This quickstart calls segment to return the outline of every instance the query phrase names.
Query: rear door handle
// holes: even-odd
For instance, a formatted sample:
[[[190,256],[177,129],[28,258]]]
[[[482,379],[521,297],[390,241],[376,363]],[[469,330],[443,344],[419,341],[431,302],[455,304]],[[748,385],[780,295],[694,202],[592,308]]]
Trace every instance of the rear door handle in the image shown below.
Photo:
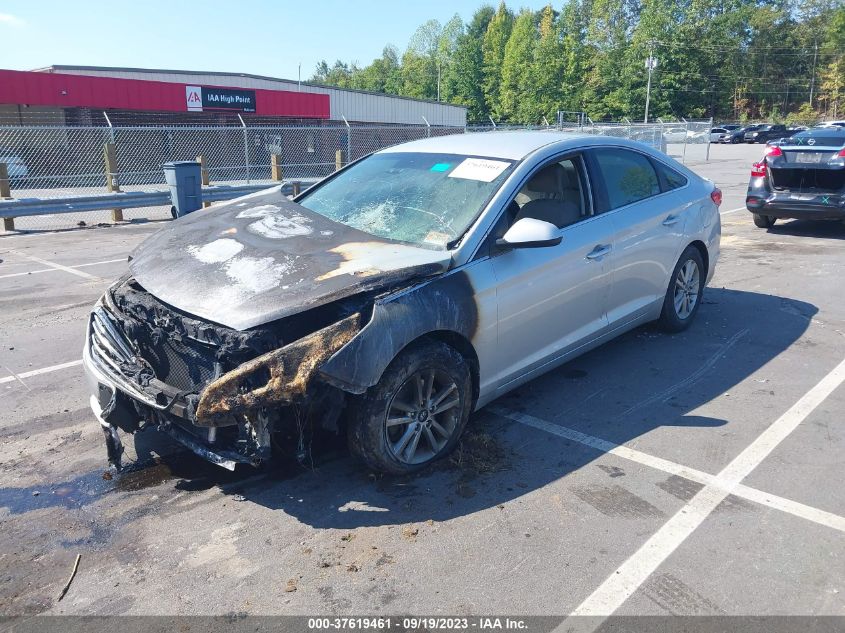
[[[665,226],[671,226],[677,223],[680,219],[680,217],[676,215],[670,215],[661,223]]]
[[[611,250],[611,245],[605,245],[599,244],[591,251],[586,255],[586,259],[591,260],[599,259],[608,254]]]

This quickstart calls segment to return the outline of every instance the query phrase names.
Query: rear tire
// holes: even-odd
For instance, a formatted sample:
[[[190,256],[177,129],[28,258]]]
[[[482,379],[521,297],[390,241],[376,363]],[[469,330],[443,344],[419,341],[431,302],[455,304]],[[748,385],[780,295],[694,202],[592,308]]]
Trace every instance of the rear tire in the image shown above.
[[[753,220],[756,227],[761,228],[771,228],[776,223],[776,218],[770,216],[754,213],[753,216]]]
[[[658,323],[663,330],[675,333],[680,332],[688,328],[694,319],[700,306],[706,275],[702,257],[698,249],[691,245],[685,249],[674,268],[664,300],[662,311]]]
[[[456,350],[439,341],[426,341],[411,346],[399,354],[387,368],[378,383],[351,403],[348,422],[348,442],[351,453],[374,470],[397,475],[412,473],[443,457],[453,450],[468,420],[472,404],[471,374],[468,364]]]

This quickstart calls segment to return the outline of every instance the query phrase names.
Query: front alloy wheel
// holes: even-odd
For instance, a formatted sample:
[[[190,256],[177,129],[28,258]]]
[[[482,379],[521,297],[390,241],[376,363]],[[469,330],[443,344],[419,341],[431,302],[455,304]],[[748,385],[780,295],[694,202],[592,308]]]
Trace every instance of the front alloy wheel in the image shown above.
[[[471,370],[461,354],[443,342],[424,339],[403,350],[389,365],[377,384],[351,402],[348,419],[348,440],[351,452],[374,470],[395,474],[410,473],[449,453],[455,446],[468,419],[472,404]]]
[[[461,404],[457,385],[449,375],[432,368],[417,372],[408,379],[393,396],[385,419],[385,433],[389,451],[398,462],[413,465],[432,460],[446,447],[458,424]]]

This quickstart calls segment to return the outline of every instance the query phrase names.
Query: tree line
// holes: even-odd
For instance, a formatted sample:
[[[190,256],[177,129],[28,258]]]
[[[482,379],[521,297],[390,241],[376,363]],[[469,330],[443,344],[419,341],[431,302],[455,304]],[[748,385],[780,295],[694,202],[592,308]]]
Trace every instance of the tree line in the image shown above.
[[[342,87],[448,102],[468,107],[468,121],[528,124],[554,122],[558,112],[585,112],[594,120],[642,120],[645,110],[648,57],[656,58],[650,98],[650,117],[681,118],[812,120],[824,116],[845,118],[845,0],[570,0],[559,9],[549,5],[538,11],[510,9],[503,0],[497,8],[481,5],[466,24],[457,14],[444,24],[432,19],[418,27],[402,54],[394,45],[386,45],[381,57],[364,66],[339,60],[331,66],[323,60],[310,81]]]

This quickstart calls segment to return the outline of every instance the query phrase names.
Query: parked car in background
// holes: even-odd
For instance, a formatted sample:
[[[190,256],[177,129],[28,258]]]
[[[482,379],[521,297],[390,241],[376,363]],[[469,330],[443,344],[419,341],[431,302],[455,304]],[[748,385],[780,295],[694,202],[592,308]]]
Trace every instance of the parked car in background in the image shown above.
[[[683,143],[694,136],[695,133],[683,126],[674,126],[672,127],[668,127],[663,130],[664,139],[669,143]]]
[[[825,128],[836,127],[845,128],[845,120],[838,120],[834,121],[823,122],[818,124],[813,128]]]
[[[793,218],[802,219],[845,219],[845,128],[832,127],[814,128],[797,134],[776,144],[770,144],[766,149],[764,159],[753,165],[746,198],[746,207],[753,215],[755,225],[761,228],[768,228],[774,225],[777,219]]]
[[[767,125],[763,125],[754,130],[748,131],[744,134],[744,141],[747,143],[765,143],[771,140],[791,136],[786,126],[782,124],[771,124]]]
[[[735,130],[731,131],[730,136],[723,142],[735,144],[744,142],[746,133],[759,129],[763,124],[754,124],[748,126],[740,127]]]
[[[122,447],[118,433],[160,428],[206,459],[230,469],[239,463],[261,465],[280,450],[301,457],[317,430],[346,434],[352,452],[374,470],[409,473],[449,453],[456,445],[471,412],[537,376],[641,324],[657,320],[667,331],[680,332],[693,322],[719,255],[721,193],[714,185],[659,151],[627,139],[542,132],[491,132],[424,139],[387,148],[350,164],[290,201],[278,187],[198,211],[169,223],[132,252],[128,273],[107,290],[91,313],[83,355],[91,406],[104,431],[110,462],[119,467]]]
[[[709,143],[720,143],[724,142],[726,138],[730,137],[730,131],[726,128],[716,128],[712,128],[709,133]]]
[[[5,163],[7,167],[8,178],[14,183],[28,177],[28,169],[23,159],[14,153],[0,148],[0,163]]]

